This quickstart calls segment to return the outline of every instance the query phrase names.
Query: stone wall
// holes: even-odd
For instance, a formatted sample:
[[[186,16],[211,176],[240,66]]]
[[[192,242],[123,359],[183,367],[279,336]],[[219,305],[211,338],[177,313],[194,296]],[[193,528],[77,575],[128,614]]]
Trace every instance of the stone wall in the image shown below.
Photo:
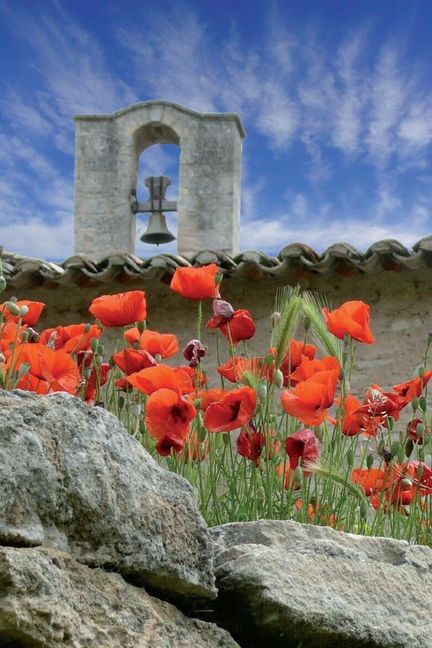
[[[385,271],[374,274],[351,277],[317,276],[303,279],[302,288],[322,291],[336,306],[349,299],[360,299],[370,303],[372,315],[371,327],[376,337],[376,344],[369,346],[357,344],[357,367],[353,385],[358,394],[372,381],[384,387],[406,380],[421,362],[428,334],[432,331],[432,269],[400,272]],[[182,346],[195,335],[196,304],[182,298],[169,289],[170,275],[162,273],[161,280],[148,282],[131,279],[130,283],[100,284],[81,277],[79,286],[65,287],[55,283],[18,290],[8,288],[4,295],[43,301],[48,305],[39,327],[87,321],[87,309],[92,299],[98,295],[136,289],[145,289],[148,305],[148,327],[163,332],[175,332]],[[253,354],[263,354],[267,349],[271,329],[270,322],[277,282],[270,278],[236,277],[223,279],[222,296],[233,304],[234,308],[249,308],[257,324],[256,337],[247,344]],[[204,331],[203,341],[210,346],[206,361],[210,375],[217,364],[214,332]],[[204,323],[211,312],[211,302],[204,305]]]

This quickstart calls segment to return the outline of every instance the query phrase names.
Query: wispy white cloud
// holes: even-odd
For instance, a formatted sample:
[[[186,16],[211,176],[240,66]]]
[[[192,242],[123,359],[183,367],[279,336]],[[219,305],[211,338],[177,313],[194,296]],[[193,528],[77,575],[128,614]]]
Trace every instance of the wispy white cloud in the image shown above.
[[[377,238],[400,238],[406,245],[415,241],[428,224],[428,205],[432,203],[429,169],[432,139],[432,90],[424,82],[424,70],[407,62],[403,48],[394,39],[383,42],[377,50],[371,50],[372,28],[362,26],[348,33],[341,42],[324,42],[319,32],[295,32],[274,12],[256,39],[246,42],[240,26],[231,23],[217,41],[211,25],[204,22],[199,13],[176,4],[169,13],[154,6],[146,12],[145,25],[138,16],[132,25],[125,16],[121,27],[113,25],[114,45],[121,54],[125,75],[112,62],[109,46],[71,17],[62,3],[53,3],[22,15],[2,6],[7,22],[27,45],[34,84],[28,88],[9,80],[0,103],[5,128],[0,134],[0,236],[19,244],[10,222],[10,214],[35,228],[47,245],[45,255],[51,256],[51,240],[45,233],[45,224],[52,221],[63,251],[68,244],[71,254],[73,125],[71,118],[74,113],[108,113],[140,99],[155,98],[170,100],[204,112],[239,111],[250,135],[250,154],[277,155],[279,165],[294,169],[299,187],[285,192],[281,188],[281,205],[273,219],[265,220],[266,192],[274,181],[265,167],[255,177],[246,163],[244,167],[241,248],[279,249],[281,241],[302,240],[321,249],[342,237],[361,249]],[[140,159],[140,176],[165,174],[173,177],[172,195],[177,193],[178,157],[160,147],[152,147]],[[409,217],[410,232],[396,224]],[[359,179],[355,182],[347,176],[357,168]],[[24,247],[31,241],[19,230]],[[403,182],[411,174],[409,192]],[[297,164],[296,153],[303,155],[301,166]]]

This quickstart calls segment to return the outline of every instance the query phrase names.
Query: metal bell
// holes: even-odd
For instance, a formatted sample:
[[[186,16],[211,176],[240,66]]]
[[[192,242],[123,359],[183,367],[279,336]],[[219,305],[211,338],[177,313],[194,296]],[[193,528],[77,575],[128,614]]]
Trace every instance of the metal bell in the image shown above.
[[[166,224],[165,215],[159,211],[152,211],[150,214],[148,226],[145,232],[140,238],[141,242],[157,245],[170,242],[175,240],[175,236],[169,231]]]

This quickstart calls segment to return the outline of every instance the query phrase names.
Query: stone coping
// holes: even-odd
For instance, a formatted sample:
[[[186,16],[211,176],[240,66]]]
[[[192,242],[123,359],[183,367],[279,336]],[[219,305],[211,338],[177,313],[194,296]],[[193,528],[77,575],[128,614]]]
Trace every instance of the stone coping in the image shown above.
[[[242,138],[246,138],[246,133],[240,116],[236,113],[206,113],[198,112],[174,102],[159,100],[150,100],[143,102],[138,102],[127,107],[121,109],[110,114],[94,114],[84,115],[80,114],[73,117],[74,121],[103,120],[116,119],[131,112],[145,108],[164,108],[166,107],[173,108],[197,118],[202,118],[220,120],[232,120],[236,123]]]
[[[320,254],[303,243],[293,243],[284,247],[276,257],[254,250],[231,256],[212,250],[203,250],[189,259],[173,254],[159,254],[146,259],[124,252],[113,253],[99,262],[84,254],[75,254],[59,264],[42,259],[22,256],[8,251],[2,251],[3,273],[9,285],[19,287],[40,286],[47,283],[82,286],[94,283],[111,284],[114,280],[130,284],[157,279],[165,282],[178,267],[197,266],[216,263],[223,275],[233,280],[255,281],[261,279],[270,280],[277,284],[320,276],[363,277],[385,271],[421,271],[432,267],[432,235],[420,239],[410,250],[394,239],[379,241],[373,244],[363,253],[346,243],[335,243]]]

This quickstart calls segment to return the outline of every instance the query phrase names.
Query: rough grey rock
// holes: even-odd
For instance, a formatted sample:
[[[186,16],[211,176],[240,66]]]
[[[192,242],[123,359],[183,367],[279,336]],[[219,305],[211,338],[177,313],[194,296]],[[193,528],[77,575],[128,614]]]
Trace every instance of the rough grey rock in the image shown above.
[[[432,620],[430,612],[432,601],[432,550],[427,547],[409,544],[405,541],[345,534],[329,528],[301,524],[289,521],[260,521],[229,524],[212,529],[216,550],[215,566],[219,596],[216,604],[220,618],[240,644],[251,648],[268,646],[290,648],[300,645],[304,648],[345,647],[357,646],[367,647],[430,648],[432,644]]]
[[[128,580],[170,600],[215,598],[212,549],[209,533],[193,499],[191,487],[184,479],[159,467],[141,445],[126,432],[115,416],[98,407],[88,406],[78,399],[63,393],[52,394],[45,397],[18,390],[13,392],[0,392],[0,545],[27,547],[42,545],[55,547],[70,553],[80,562],[120,572]]]
[[[57,648],[61,646],[77,648],[191,648],[239,648],[227,632],[210,623],[187,617],[170,604],[151,597],[142,589],[126,583],[119,575],[89,568],[73,560],[70,555],[51,548],[19,548],[0,547],[0,645],[4,648],[20,647],[45,648]]]

